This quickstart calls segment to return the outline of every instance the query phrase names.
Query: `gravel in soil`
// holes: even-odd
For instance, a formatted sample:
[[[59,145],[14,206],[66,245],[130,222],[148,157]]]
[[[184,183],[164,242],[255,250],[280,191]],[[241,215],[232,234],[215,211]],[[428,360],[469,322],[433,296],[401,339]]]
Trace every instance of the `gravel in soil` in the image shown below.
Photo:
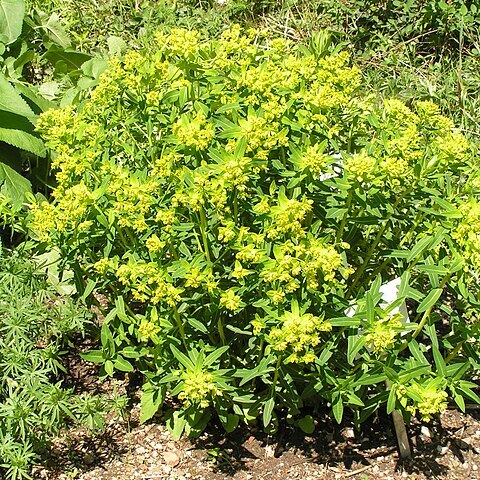
[[[306,435],[287,426],[274,437],[251,428],[242,428],[228,435],[214,425],[197,440],[173,441],[167,429],[162,424],[128,425],[123,421],[111,420],[105,432],[92,438],[85,430],[72,431],[57,440],[52,450],[46,454],[43,465],[33,468],[33,479],[60,480],[74,479],[83,480],[209,480],[230,479],[234,480],[345,479],[359,480],[380,479],[427,479],[480,480],[480,417],[478,409],[464,415],[456,410],[448,410],[438,419],[428,424],[414,423],[408,429],[414,458],[403,462],[399,460],[392,423],[389,417],[377,418],[358,432],[349,424],[338,426],[327,416],[319,420],[315,434]],[[134,407],[132,419],[138,418],[138,407]]]

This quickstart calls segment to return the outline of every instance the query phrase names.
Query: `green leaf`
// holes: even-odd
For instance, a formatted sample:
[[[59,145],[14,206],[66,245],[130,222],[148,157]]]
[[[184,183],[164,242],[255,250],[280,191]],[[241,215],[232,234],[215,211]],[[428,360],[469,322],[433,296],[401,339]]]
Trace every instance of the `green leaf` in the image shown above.
[[[186,419],[183,414],[184,412],[175,411],[172,413],[170,413],[169,418],[167,422],[167,427],[171,433],[174,440],[179,440],[184,432],[186,424]]]
[[[338,424],[340,424],[342,420],[343,416],[344,409],[343,400],[341,394],[337,394],[332,406],[332,409],[334,417]]]
[[[170,346],[172,352],[174,356],[183,366],[189,370],[193,371],[195,370],[195,366],[193,362],[184,354],[177,349],[174,345]]]
[[[92,293],[97,283],[94,279],[90,278],[91,279],[88,279],[85,289],[81,297],[82,301],[85,301],[88,296]]]
[[[110,56],[121,55],[121,54],[127,47],[127,45],[125,41],[120,37],[111,35],[107,39],[108,51]]]
[[[101,340],[102,346],[104,350],[108,357],[112,357],[115,352],[115,345],[113,337],[108,326],[108,322],[104,321],[101,328]]]
[[[64,48],[68,48],[72,45],[70,39],[61,22],[58,14],[54,12],[43,24],[39,25],[40,28],[44,30],[49,39],[54,43]],[[46,19],[46,15],[39,14],[42,20]]]
[[[104,366],[105,371],[109,376],[113,376],[114,372],[114,365],[112,361],[110,360],[106,360]]]
[[[315,423],[313,417],[310,415],[306,415],[306,416],[300,419],[296,422],[303,432],[307,434],[311,434],[314,432],[315,428]]]
[[[43,56],[51,62],[54,67],[58,70],[63,68],[67,71],[77,70],[87,61],[92,58],[90,55],[80,52],[73,50],[66,50],[58,46],[52,45]]]
[[[415,267],[421,272],[423,272],[428,274],[430,273],[438,275],[446,275],[450,271],[446,268],[441,266],[435,265],[428,265],[422,264]]]
[[[418,362],[424,366],[429,366],[429,362],[428,361],[421,350],[419,344],[413,339],[411,339],[408,343],[408,347],[413,356],[417,362]]]
[[[429,364],[427,365],[418,365],[405,371],[400,374],[399,375],[399,382],[404,384],[410,381],[411,379],[421,377],[419,376],[427,374],[430,372],[431,368]]]
[[[209,366],[211,365],[225,353],[230,347],[228,346],[224,346],[217,349],[213,352],[208,355],[205,360],[204,363],[205,366]]]
[[[114,367],[118,370],[124,372],[130,372],[134,370],[133,366],[130,362],[119,355],[115,358]]]
[[[361,335],[358,335],[354,332],[348,336],[347,347],[347,360],[350,365],[353,365],[355,358],[357,353],[361,350],[365,343],[365,337]]]
[[[387,414],[391,414],[394,409],[395,409],[396,403],[396,386],[397,385],[393,384],[389,392],[387,403]]]
[[[429,293],[420,304],[417,309],[417,312],[420,313],[424,312],[431,308],[437,301],[442,293],[443,289],[442,288],[438,288],[430,291]]]
[[[205,325],[198,320],[193,318],[188,318],[187,321],[194,329],[202,333],[208,333],[208,330]]]
[[[462,385],[462,382],[459,382],[460,387],[457,387],[457,391],[461,393],[463,397],[467,398],[473,401],[478,404],[480,404],[480,397],[474,392],[469,388]]]
[[[159,388],[155,388],[148,383],[143,386],[143,392],[141,397],[140,408],[140,423],[144,423],[155,415],[163,403],[165,395],[164,393],[164,389]]]
[[[264,405],[262,418],[264,427],[266,427],[269,425],[272,418],[272,414],[275,404],[275,399],[276,398],[272,397],[266,401]]]
[[[7,45],[15,41],[20,35],[22,31],[23,21],[25,13],[25,0],[0,0],[0,42]]]
[[[359,326],[361,323],[362,318],[359,314],[359,316],[345,317],[341,317],[329,319],[328,318],[328,322],[334,327],[348,327]]]
[[[0,73],[0,110],[4,110],[18,115],[23,116],[32,121],[37,117],[30,107],[17,90],[6,78],[4,74]],[[11,127],[8,125],[0,125],[0,127],[7,128]]]
[[[94,350],[84,353],[80,353],[81,358],[82,358],[87,361],[95,363],[103,363],[105,359],[102,351],[98,350]]]
[[[415,259],[420,256],[423,252],[429,245],[432,241],[432,237],[430,236],[429,236],[421,238],[413,248],[407,258],[407,262],[409,263],[414,259]]]
[[[10,167],[0,162],[0,183],[2,183],[1,193],[11,200],[14,209],[19,210],[25,201],[25,197],[27,193],[31,193],[31,185],[29,181]],[[1,131],[0,133],[0,139],[1,137]]]
[[[16,130],[8,128],[4,128],[0,127],[0,141],[2,141],[23,150],[25,150],[36,155],[43,158],[46,154],[46,150],[44,145],[41,139],[32,135],[21,130]]]

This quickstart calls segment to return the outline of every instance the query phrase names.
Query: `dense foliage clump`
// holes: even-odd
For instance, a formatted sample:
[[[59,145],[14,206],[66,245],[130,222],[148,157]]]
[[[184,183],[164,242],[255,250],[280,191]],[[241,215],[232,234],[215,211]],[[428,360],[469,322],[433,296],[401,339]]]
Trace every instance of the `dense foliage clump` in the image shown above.
[[[384,404],[408,417],[416,413],[426,420],[446,408],[449,395],[463,408],[465,398],[479,401],[466,378],[478,369],[478,328],[473,309],[477,304],[479,182],[469,142],[431,101],[418,102],[410,107],[393,98],[378,105],[361,91],[361,71],[348,64],[348,54],[325,55],[319,48],[292,44],[283,38],[265,37],[262,32],[232,27],[217,40],[203,40],[197,31],[177,29],[158,35],[150,49],[113,58],[86,105],[43,113],[37,125],[50,149],[54,149],[58,183],[52,202],[38,200],[31,205],[31,228],[39,240],[60,249],[65,263],[74,269],[79,291],[105,291],[112,304],[102,328],[102,348],[86,357],[101,364],[104,375],[136,368],[145,374],[141,419],[152,417],[169,396],[178,398],[181,409],[165,412],[176,435],[199,433],[215,411],[227,430],[260,417],[265,427],[274,428],[280,411],[298,419],[303,408],[324,399],[339,422],[346,406],[360,423]],[[384,301],[384,283],[397,279],[394,297]],[[407,299],[411,322],[402,303]]]
[[[86,393],[77,396],[73,386],[65,386],[64,381],[67,372],[63,358],[72,345],[71,338],[76,334],[80,339],[91,319],[91,313],[70,300],[60,297],[48,282],[44,268],[20,252],[13,253],[1,252],[0,257],[0,472],[2,478],[16,480],[28,477],[30,464],[49,447],[49,441],[64,428],[77,422],[93,429],[104,425],[103,413],[112,406],[105,399]]]

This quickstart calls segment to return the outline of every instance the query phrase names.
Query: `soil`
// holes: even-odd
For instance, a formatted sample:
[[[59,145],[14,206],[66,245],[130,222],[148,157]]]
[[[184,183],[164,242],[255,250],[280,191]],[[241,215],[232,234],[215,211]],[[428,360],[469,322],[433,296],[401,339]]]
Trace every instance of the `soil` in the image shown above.
[[[315,434],[306,435],[288,426],[281,428],[275,437],[266,435],[259,430],[245,427],[227,435],[215,424],[197,440],[173,441],[167,429],[160,423],[138,425],[138,405],[134,405],[129,423],[112,418],[103,434],[92,436],[83,430],[70,431],[56,441],[53,448],[45,454],[43,465],[33,468],[33,479],[62,480],[72,479],[85,480],[218,480],[222,479],[243,480],[282,480],[347,479],[358,480],[381,479],[437,479],[480,480],[480,411],[474,408],[463,414],[454,409],[448,410],[430,424],[414,423],[408,429],[413,456],[411,460],[401,461],[398,454],[391,417],[377,417],[357,432],[348,421],[339,426],[327,416],[318,419]]]

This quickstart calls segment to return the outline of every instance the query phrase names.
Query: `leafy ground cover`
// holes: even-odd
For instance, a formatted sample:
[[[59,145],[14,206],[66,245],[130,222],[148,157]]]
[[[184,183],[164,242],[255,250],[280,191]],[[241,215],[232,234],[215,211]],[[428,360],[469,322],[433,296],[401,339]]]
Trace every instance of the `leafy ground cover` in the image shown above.
[[[210,70],[208,87],[200,75],[188,78],[216,48],[195,51],[196,34],[186,35],[176,51],[174,45],[166,58],[151,58],[145,63],[137,52],[150,52],[152,43],[167,38],[158,31],[169,32],[172,27],[194,28],[200,32],[198,38],[218,38],[227,26],[237,23],[266,29],[262,34],[267,48],[278,37],[272,50],[278,54],[273,62],[281,63],[292,47],[282,50],[283,38],[302,45],[304,58],[311,55],[327,64],[343,57],[346,64],[339,78],[354,64],[360,66],[361,89],[348,91],[351,79],[341,86],[331,83],[331,93],[337,94],[336,100],[365,99],[364,111],[352,116],[356,118],[349,133],[344,127],[350,121],[346,112],[327,113],[325,124],[334,123],[340,129],[312,137],[298,103],[289,104],[290,112],[297,112],[295,121],[283,126],[290,131],[283,136],[289,139],[289,145],[269,145],[267,160],[277,160],[282,151],[288,157],[294,153],[290,145],[297,143],[308,149],[314,161],[324,148],[331,161],[328,188],[337,191],[336,205],[325,197],[330,213],[313,210],[313,218],[331,226],[321,227],[324,250],[330,246],[332,259],[338,252],[343,270],[332,290],[322,292],[322,306],[336,297],[344,302],[343,309],[357,302],[357,310],[352,321],[341,316],[338,307],[332,323],[305,310],[317,295],[312,296],[313,275],[309,285],[293,288],[296,276],[289,266],[290,285],[285,292],[280,279],[272,281],[267,299],[271,303],[275,293],[278,301],[273,305],[253,305],[259,285],[248,284],[248,274],[259,269],[266,275],[266,257],[257,266],[247,255],[230,265],[228,258],[235,258],[239,245],[218,243],[218,236],[237,235],[237,218],[251,215],[242,192],[236,200],[230,195],[250,181],[237,182],[239,175],[226,190],[234,218],[233,225],[221,225],[221,214],[208,212],[205,219],[197,219],[186,198],[199,193],[206,185],[195,189],[195,178],[179,177],[173,183],[185,194],[176,199],[185,208],[181,213],[192,221],[186,223],[203,226],[197,230],[198,248],[195,241],[180,233],[165,255],[182,257],[188,264],[170,265],[166,285],[174,271],[172,286],[182,278],[195,290],[211,274],[210,301],[196,293],[178,309],[187,322],[168,317],[168,311],[161,305],[152,309],[147,298],[152,288],[160,288],[145,279],[143,291],[131,289],[140,276],[118,283],[118,269],[123,265],[101,263],[102,259],[123,263],[124,270],[147,260],[152,264],[164,247],[162,233],[149,225],[148,235],[141,230],[128,232],[133,212],[123,211],[122,219],[113,221],[105,245],[99,239],[106,235],[102,230],[110,222],[92,214],[92,204],[101,198],[106,211],[113,198],[108,186],[86,177],[87,185],[94,185],[97,197],[84,200],[85,190],[73,192],[76,201],[85,201],[73,215],[91,215],[74,235],[65,225],[55,224],[56,241],[64,254],[62,262],[69,262],[76,273],[76,286],[86,299],[93,289],[105,290],[107,300],[99,308],[109,310],[115,304],[115,315],[106,316],[98,347],[86,357],[103,364],[101,377],[139,368],[148,379],[144,387],[142,421],[155,414],[168,388],[179,400],[172,404],[169,424],[178,436],[184,429],[199,434],[212,414],[209,403],[216,396],[215,406],[224,426],[230,431],[241,420],[261,416],[261,422],[272,433],[279,429],[278,444],[284,434],[279,419],[289,409],[290,421],[308,432],[313,426],[312,412],[317,419],[324,413],[304,410],[312,397],[305,375],[308,370],[307,356],[319,354],[318,342],[303,337],[301,351],[291,350],[294,346],[282,325],[294,326],[298,319],[305,329],[340,328],[329,350],[346,354],[345,361],[330,361],[335,367],[320,385],[311,386],[334,410],[327,414],[341,420],[345,409],[352,408],[357,425],[366,400],[368,414],[385,404],[389,411],[397,407],[408,419],[415,409],[430,418],[446,405],[446,391],[461,409],[466,401],[476,400],[475,387],[478,349],[471,339],[477,337],[477,295],[474,270],[477,261],[476,151],[478,148],[479,120],[478,98],[479,2],[410,1],[118,1],[56,0],[52,2],[0,0],[0,89],[9,100],[0,104],[3,240],[14,245],[22,241],[31,228],[23,206],[33,202],[32,190],[40,206],[56,187],[58,200],[76,182],[63,176],[54,177],[50,168],[60,166],[67,176],[77,169],[82,170],[76,154],[104,164],[108,162],[95,156],[95,149],[113,144],[121,156],[126,153],[137,160],[129,167],[140,171],[139,149],[148,152],[142,142],[153,139],[153,128],[170,129],[181,111],[183,118],[161,142],[190,161],[189,168],[199,166],[194,162],[216,162],[220,172],[231,153],[233,161],[242,160],[255,163],[256,183],[262,176],[262,157],[249,148],[249,140],[227,148],[238,136],[235,127],[247,129],[249,120],[263,118],[268,94],[259,103],[250,95],[250,110],[243,111],[244,105],[235,107],[235,99],[227,103],[220,97],[225,86]],[[141,149],[128,146],[129,141],[102,138],[101,131],[78,130],[78,122],[63,137],[46,120],[42,126],[49,149],[33,128],[37,115],[52,105],[62,105],[64,112],[81,111],[92,89],[101,83],[94,94],[108,102],[112,95],[103,74],[111,57],[126,72],[132,63],[129,79],[119,87],[125,89],[125,102],[116,106],[125,112],[137,109],[128,126],[118,125],[118,130],[143,145]],[[256,194],[278,197],[278,204],[268,205],[262,227],[277,229],[270,244],[255,245],[258,250],[264,250],[271,262],[282,262],[291,252],[279,251],[275,239],[295,232],[283,231],[278,219],[284,202],[304,203],[305,213],[289,219],[300,226],[311,213],[307,204],[310,194],[315,201],[321,192],[315,192],[315,183],[305,178],[317,173],[315,161],[306,167],[305,152],[292,155],[292,165],[278,163],[257,185]],[[161,91],[171,96],[166,110],[162,99],[150,95],[144,113],[142,96],[151,86],[148,61],[167,60],[172,69],[178,68],[200,94],[195,105],[187,85],[178,85],[178,93]],[[392,318],[381,304],[378,290],[381,282],[403,273],[402,290],[413,315],[415,332]],[[410,181],[416,189],[398,197],[405,203],[382,201],[368,174],[377,177],[388,156],[407,161],[407,171],[391,176],[390,180],[398,179],[402,188]],[[141,183],[146,179],[136,172],[116,202],[129,200],[134,211]],[[236,349],[241,343],[255,364],[256,349],[264,360],[262,368],[250,371],[244,365],[238,370]],[[21,455],[19,471],[25,471],[31,453],[40,451],[38,441],[30,449],[29,436],[20,436],[15,448],[29,448]],[[399,144],[399,132],[405,137],[421,139],[421,161]],[[262,309],[264,316],[256,319],[257,329],[249,343],[238,342],[245,335],[246,319]],[[213,330],[208,334],[192,309],[196,301],[207,310]],[[45,216],[39,243],[28,242],[28,247],[43,254],[49,234]],[[429,448],[446,448],[445,437],[428,441],[426,450],[417,445],[416,454],[431,455]],[[171,346],[161,356],[157,328],[168,329]],[[360,354],[364,367],[359,368],[364,376],[353,379],[361,382],[354,388],[349,386],[347,376],[356,372],[354,364]],[[14,479],[13,447],[1,454],[4,466]],[[208,264],[207,251],[212,258],[221,257],[227,270],[221,274]],[[273,475],[273,469],[282,466],[273,459],[267,470],[252,470],[244,475]],[[214,152],[203,154],[209,133],[218,134]],[[221,448],[209,446],[210,458],[216,460],[217,466],[225,459]],[[284,186],[283,197],[274,190],[266,192],[266,180]],[[242,87],[261,97],[266,93],[247,80]],[[71,222],[63,208],[55,212],[56,222]],[[278,353],[287,350],[293,367],[274,362],[285,355]],[[110,122],[119,120],[105,105],[100,113]],[[197,273],[190,271],[193,258],[188,251],[198,250]],[[383,373],[372,368],[375,360],[383,362],[391,369]],[[153,373],[165,367],[170,373],[167,383]],[[325,105],[316,105],[316,122],[325,116]],[[309,267],[305,252],[293,261],[301,264],[300,268]],[[69,145],[75,150],[68,167],[68,152],[58,147]],[[455,430],[455,421],[444,415],[446,429]],[[36,415],[39,425],[49,425],[48,415]],[[29,315],[18,317],[24,328],[30,328]],[[207,129],[192,140],[187,135],[197,126],[197,130]],[[467,257],[474,269],[465,270],[460,257]],[[305,246],[301,237],[290,239],[295,247]],[[83,310],[72,307],[72,316],[81,319]],[[453,468],[434,474],[454,477]],[[343,475],[343,471],[325,470],[322,475]],[[379,374],[376,383],[366,383],[368,375]],[[200,386],[191,377],[200,373],[204,381]],[[49,434],[58,432],[58,427],[39,428]],[[204,470],[205,478],[216,478],[214,470]],[[358,448],[354,439],[347,440],[347,449]],[[120,233],[134,237],[121,245]],[[55,378],[55,372],[45,377],[45,387]],[[448,461],[461,457],[454,447]],[[25,303],[35,309],[34,293]],[[421,437],[419,427],[413,427],[412,437]],[[409,117],[395,125],[394,115]],[[216,63],[218,78],[226,67]],[[8,420],[1,421],[4,432],[10,429]],[[72,415],[81,418],[81,412],[72,406]],[[270,106],[272,119],[281,115],[272,111],[276,98]],[[351,53],[348,59],[337,54],[342,50]],[[358,478],[368,474],[367,470],[353,473]],[[257,76],[265,65],[255,63]],[[207,193],[207,203],[212,201],[213,188]],[[343,177],[336,179],[339,170],[346,166]],[[394,383],[388,392],[382,381]],[[140,78],[141,88],[136,91],[134,82]],[[54,475],[40,469],[35,475]],[[270,56],[263,51],[255,61]],[[340,428],[332,435],[340,441]],[[295,291],[303,293],[292,303]],[[156,459],[151,448],[146,457]],[[234,323],[230,318],[234,314],[241,324]],[[406,105],[390,101],[398,97]],[[84,233],[95,226],[93,236]],[[238,276],[241,267],[247,281]],[[255,392],[259,401],[247,397]],[[338,164],[338,154],[347,162]],[[390,184],[391,193],[400,185]],[[349,280],[348,267],[355,270]],[[8,411],[8,402],[1,403],[4,410]],[[150,124],[147,115],[157,116]],[[286,296],[288,309],[281,306]],[[207,128],[213,118],[213,132]],[[205,173],[209,180],[217,173]],[[135,431],[142,437],[143,426]],[[406,334],[409,345],[401,343]],[[91,134],[96,145],[86,139]],[[148,240],[148,256],[143,243]],[[194,58],[201,51],[201,62]],[[232,95],[232,84],[225,90]],[[335,379],[344,377],[342,386]],[[297,471],[298,475],[308,475],[306,471]],[[152,353],[157,365],[150,363]],[[470,444],[476,436],[469,433]],[[321,283],[325,281],[325,263]],[[220,372],[211,366],[223,366]],[[177,414],[181,406],[186,414]],[[424,101],[434,101],[440,108]],[[386,218],[386,223],[372,221]],[[396,475],[391,468],[386,475]],[[323,360],[328,365],[329,360],[325,354]],[[85,263],[86,250],[90,259]]]

